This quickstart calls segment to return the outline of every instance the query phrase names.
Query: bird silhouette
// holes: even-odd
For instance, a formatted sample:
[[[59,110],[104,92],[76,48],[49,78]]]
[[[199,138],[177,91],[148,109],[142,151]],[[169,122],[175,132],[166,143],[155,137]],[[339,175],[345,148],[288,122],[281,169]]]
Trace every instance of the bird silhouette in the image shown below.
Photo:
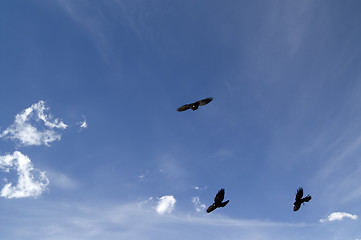
[[[209,213],[213,211],[217,208],[221,207],[225,207],[228,204],[229,200],[222,202],[224,199],[225,191],[222,187],[222,189],[220,189],[215,197],[214,202],[211,206],[210,205],[206,211],[208,213]]]
[[[199,106],[202,106],[207,104],[211,102],[213,99],[212,97],[208,97],[208,98],[203,99],[190,104],[186,104],[178,108],[177,111],[182,112],[180,111],[185,111],[189,109],[192,109],[193,111],[198,109]]]
[[[298,188],[295,199],[293,211],[298,211],[300,208],[302,203],[303,204],[304,202],[308,202],[310,201],[312,197],[309,195],[305,196],[307,197],[302,198],[303,196],[303,188]]]

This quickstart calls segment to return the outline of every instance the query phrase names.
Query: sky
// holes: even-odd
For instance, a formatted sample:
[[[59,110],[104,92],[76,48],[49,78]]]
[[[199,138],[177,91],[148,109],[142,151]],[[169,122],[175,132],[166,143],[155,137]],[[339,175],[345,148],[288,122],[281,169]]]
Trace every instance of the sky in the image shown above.
[[[32,1],[16,0],[0,2],[0,238],[12,240],[173,239],[212,239],[299,240],[304,239],[361,240],[360,220],[361,210],[361,31],[361,0],[252,1],[214,0],[136,0],[132,1],[114,0],[44,0]],[[225,188],[225,200],[230,200],[227,206],[209,214],[205,211],[221,188]],[[214,97],[213,101],[195,111],[176,112],[178,107],[207,97]],[[296,190],[300,187],[313,198],[294,213],[293,206]]]

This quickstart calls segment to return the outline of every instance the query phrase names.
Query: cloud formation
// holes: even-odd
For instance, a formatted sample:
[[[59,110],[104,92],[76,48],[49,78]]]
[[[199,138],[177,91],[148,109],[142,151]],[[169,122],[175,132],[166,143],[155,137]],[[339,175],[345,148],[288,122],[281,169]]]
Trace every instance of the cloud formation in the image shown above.
[[[206,205],[201,203],[199,197],[197,196],[195,197],[194,198],[193,196],[192,201],[197,212],[199,212],[204,211],[204,210],[206,207]]]
[[[171,195],[165,195],[167,196],[162,196],[159,200],[157,205],[156,208],[157,213],[161,215],[165,213],[171,213],[174,209],[176,201],[176,199]]]
[[[145,174],[142,174],[138,176],[138,180],[141,182],[144,181],[144,180],[146,176]]]
[[[40,145],[44,145],[49,146],[49,142],[50,143],[56,140],[60,140],[61,134],[57,133],[54,129],[66,129],[67,125],[58,119],[53,119],[52,114],[46,114],[46,111],[50,109],[45,106],[45,101],[40,100],[39,102],[32,105],[15,116],[14,123],[0,134],[0,138],[8,138],[14,141],[19,141],[21,145],[25,146]],[[42,124],[38,123],[42,121]]]
[[[166,236],[172,236],[172,239],[255,239],[299,240],[304,239],[304,235],[294,235],[295,228],[300,228],[302,232],[306,232],[314,228],[314,226],[301,223],[276,222],[231,218],[217,214],[213,216],[197,214],[197,215],[181,212],[160,216],[150,206],[152,197],[143,202],[122,202],[115,205],[102,203],[89,205],[88,203],[49,201],[42,202],[32,201],[26,206],[20,204],[17,209],[22,215],[14,214],[5,217],[8,222],[22,222],[14,227],[4,227],[2,233],[3,239],[27,239],[30,232],[33,239],[45,240],[49,239],[56,240],[74,240],[85,239],[89,240],[108,239],[162,239]],[[50,214],[38,214],[38,211]],[[32,211],[28,211],[30,206]]]
[[[80,122],[80,128],[84,128],[83,129],[87,128],[87,123],[85,119],[83,122]]]
[[[73,190],[79,187],[79,183],[73,179],[66,175],[60,172],[49,170],[51,171],[47,170],[47,173],[48,177],[51,181],[51,182],[50,186],[54,186],[61,189],[66,190]]]
[[[88,127],[86,119],[86,118],[83,114],[83,121],[80,121],[76,124],[79,125],[81,130],[86,129]]]
[[[34,168],[31,162],[30,158],[18,151],[16,151],[11,155],[0,156],[0,169],[2,169],[6,172],[10,172],[10,169],[13,169],[17,171],[18,178],[18,182],[15,187],[11,182],[6,184],[2,189],[0,193],[0,197],[11,198],[15,198],[36,197],[42,194],[42,193],[47,187],[49,181],[44,172],[39,171],[39,170]]]
[[[344,219],[345,218],[349,218],[353,220],[357,220],[358,218],[358,216],[343,212],[333,212],[326,218],[328,219],[320,219],[319,221],[323,223],[324,222],[340,221]]]

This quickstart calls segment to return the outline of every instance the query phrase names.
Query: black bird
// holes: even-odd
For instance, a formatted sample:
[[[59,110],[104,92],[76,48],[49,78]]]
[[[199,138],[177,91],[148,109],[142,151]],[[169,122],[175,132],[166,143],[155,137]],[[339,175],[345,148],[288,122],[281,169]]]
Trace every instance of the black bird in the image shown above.
[[[304,202],[309,202],[311,200],[311,196],[309,195],[308,194],[305,198],[301,198],[303,197],[303,188],[298,188],[295,199],[293,211],[298,211],[301,206]]]
[[[211,102],[214,99],[211,97],[209,97],[204,99],[193,103],[184,105],[178,108],[177,111],[184,111],[190,109],[194,110],[193,111],[198,109],[199,106],[202,106],[207,104]]]
[[[217,208],[221,207],[225,207],[228,204],[229,200],[228,200],[224,202],[222,202],[224,198],[225,192],[225,191],[223,188],[219,190],[214,200],[214,203],[210,206],[209,207],[206,211],[208,212],[206,213],[209,213],[216,209]]]

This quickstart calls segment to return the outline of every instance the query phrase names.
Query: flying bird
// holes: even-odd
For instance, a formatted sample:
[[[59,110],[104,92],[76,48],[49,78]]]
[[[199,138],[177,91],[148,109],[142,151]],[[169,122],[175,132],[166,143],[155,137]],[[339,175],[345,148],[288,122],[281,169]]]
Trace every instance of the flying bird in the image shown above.
[[[311,196],[309,195],[305,196],[307,197],[302,198],[303,196],[303,188],[298,188],[295,199],[293,211],[298,211],[301,206],[304,202],[309,202],[311,200]]]
[[[178,108],[177,111],[181,112],[182,111],[189,110],[187,109],[192,109],[193,111],[198,109],[199,106],[202,106],[207,104],[211,102],[214,99],[211,97],[209,97],[204,99],[193,103],[184,105]]]
[[[211,206],[210,205],[206,211],[208,213],[209,213],[216,209],[217,208],[221,207],[225,207],[228,204],[229,200],[228,200],[224,202],[222,202],[224,199],[225,191],[222,187],[222,189],[220,189],[215,197],[214,202]]]

